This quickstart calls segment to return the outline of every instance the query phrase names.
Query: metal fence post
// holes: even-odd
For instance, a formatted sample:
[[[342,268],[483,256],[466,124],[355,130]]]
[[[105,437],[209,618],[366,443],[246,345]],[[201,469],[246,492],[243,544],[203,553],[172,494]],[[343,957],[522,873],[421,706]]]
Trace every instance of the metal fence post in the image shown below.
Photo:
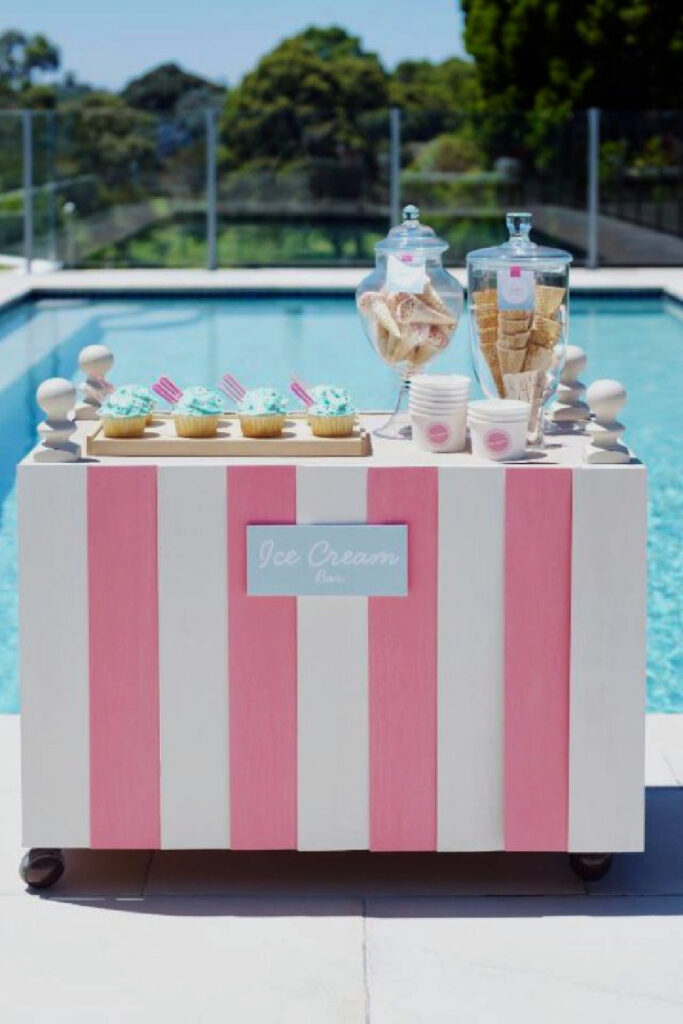
[[[32,133],[32,111],[22,111],[22,150],[23,172],[23,251],[25,263],[25,272],[30,274],[33,256],[33,234],[34,230],[33,215],[33,156]]]
[[[401,112],[399,108],[390,108],[390,211],[391,225],[397,225],[400,220],[400,172],[401,118]]]
[[[217,254],[217,212],[216,141],[216,111],[213,107],[206,110],[206,216],[207,268],[214,271],[218,266]]]
[[[599,203],[599,156],[600,134],[600,112],[598,108],[591,108],[587,111],[588,129],[588,157],[587,180],[587,228],[586,251],[586,265],[590,268],[594,269],[598,267],[598,225]]]

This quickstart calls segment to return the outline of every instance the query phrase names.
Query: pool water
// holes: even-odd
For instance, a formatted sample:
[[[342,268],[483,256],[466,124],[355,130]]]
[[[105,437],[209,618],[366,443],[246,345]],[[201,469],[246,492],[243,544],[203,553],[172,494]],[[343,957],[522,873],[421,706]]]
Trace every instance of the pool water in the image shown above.
[[[79,349],[91,343],[107,343],[115,353],[114,381],[148,383],[165,373],[183,386],[192,383],[212,385],[228,370],[249,387],[265,382],[286,390],[291,371],[311,382],[332,381],[348,386],[361,409],[387,409],[394,400],[396,385],[393,373],[379,362],[362,335],[352,299],[345,297],[231,298],[51,299],[22,304],[0,315],[0,712],[18,711],[17,664],[17,587],[15,466],[34,443],[40,415],[34,399],[36,386],[48,376],[76,377]],[[630,398],[623,414],[629,444],[648,465],[650,485],[649,538],[648,704],[651,711],[683,711],[681,635],[683,572],[683,474],[678,437],[683,376],[683,307],[655,298],[576,298],[572,302],[570,339],[588,351],[588,379],[613,376],[625,382]],[[453,343],[437,365],[442,371],[470,372],[468,325],[462,322]]]

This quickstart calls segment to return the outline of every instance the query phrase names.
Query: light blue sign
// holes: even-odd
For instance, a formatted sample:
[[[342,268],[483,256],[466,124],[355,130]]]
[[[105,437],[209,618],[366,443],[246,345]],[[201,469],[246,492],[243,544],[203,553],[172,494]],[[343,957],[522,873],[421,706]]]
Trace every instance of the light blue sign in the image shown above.
[[[314,595],[323,596],[405,596],[407,592],[407,526],[403,525],[303,525],[299,526],[255,525],[247,527],[247,594],[254,596]]]

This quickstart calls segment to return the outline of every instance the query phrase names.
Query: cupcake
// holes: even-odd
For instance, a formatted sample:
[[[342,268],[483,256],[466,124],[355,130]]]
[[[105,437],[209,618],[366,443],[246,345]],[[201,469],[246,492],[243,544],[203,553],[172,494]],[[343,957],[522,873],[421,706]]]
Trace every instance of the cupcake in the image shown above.
[[[147,411],[147,425],[153,421],[156,404],[150,390],[142,385],[131,384],[127,384],[117,388],[117,393],[121,395],[130,395],[138,399],[145,404]]]
[[[132,438],[139,437],[143,434],[147,421],[148,407],[143,401],[129,393],[122,393],[122,389],[117,389],[108,395],[99,407],[98,414],[102,421],[105,436],[111,438]]]
[[[286,400],[282,394],[275,389],[267,388],[261,388],[247,391],[237,407],[242,433],[246,437],[266,438],[279,436],[285,423],[286,407]]]
[[[207,389],[203,387],[191,387],[184,390],[181,397],[173,408],[173,417],[177,436],[191,438],[204,438],[213,437],[216,433],[218,425],[219,417],[223,411],[223,405],[221,397],[216,391]]]
[[[356,411],[346,390],[339,387],[323,385],[312,388],[310,394],[314,401],[307,411],[308,421],[313,434],[320,437],[337,437],[348,436],[353,433],[356,417]]]

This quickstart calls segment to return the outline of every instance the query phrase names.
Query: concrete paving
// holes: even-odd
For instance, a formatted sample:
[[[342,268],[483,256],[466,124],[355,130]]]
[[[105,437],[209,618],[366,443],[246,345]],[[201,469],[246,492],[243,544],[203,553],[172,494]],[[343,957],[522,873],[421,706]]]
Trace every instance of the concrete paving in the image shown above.
[[[19,725],[17,716],[0,716],[0,1022],[119,1022],[313,1024],[499,1024],[503,1021],[548,1024],[677,1023],[683,1019],[683,789],[677,772],[683,764],[683,716],[652,715],[647,723],[648,791],[646,854],[618,856],[606,880],[587,886],[574,878],[564,855],[414,855],[67,851],[67,874],[48,896],[28,893],[20,882]]]
[[[7,272],[0,273],[0,307],[32,294],[58,294],[67,292],[128,295],[148,292],[178,294],[193,292],[220,294],[235,292],[331,291],[351,294],[366,272],[368,268],[251,268],[210,271],[200,269],[184,270],[163,269],[145,270],[78,270],[30,274]],[[575,294],[607,290],[627,292],[647,290],[659,291],[683,301],[683,268],[671,267],[666,268],[638,267],[630,268],[573,269],[571,274],[572,290]],[[466,273],[463,267],[449,267],[462,284],[466,284]]]

